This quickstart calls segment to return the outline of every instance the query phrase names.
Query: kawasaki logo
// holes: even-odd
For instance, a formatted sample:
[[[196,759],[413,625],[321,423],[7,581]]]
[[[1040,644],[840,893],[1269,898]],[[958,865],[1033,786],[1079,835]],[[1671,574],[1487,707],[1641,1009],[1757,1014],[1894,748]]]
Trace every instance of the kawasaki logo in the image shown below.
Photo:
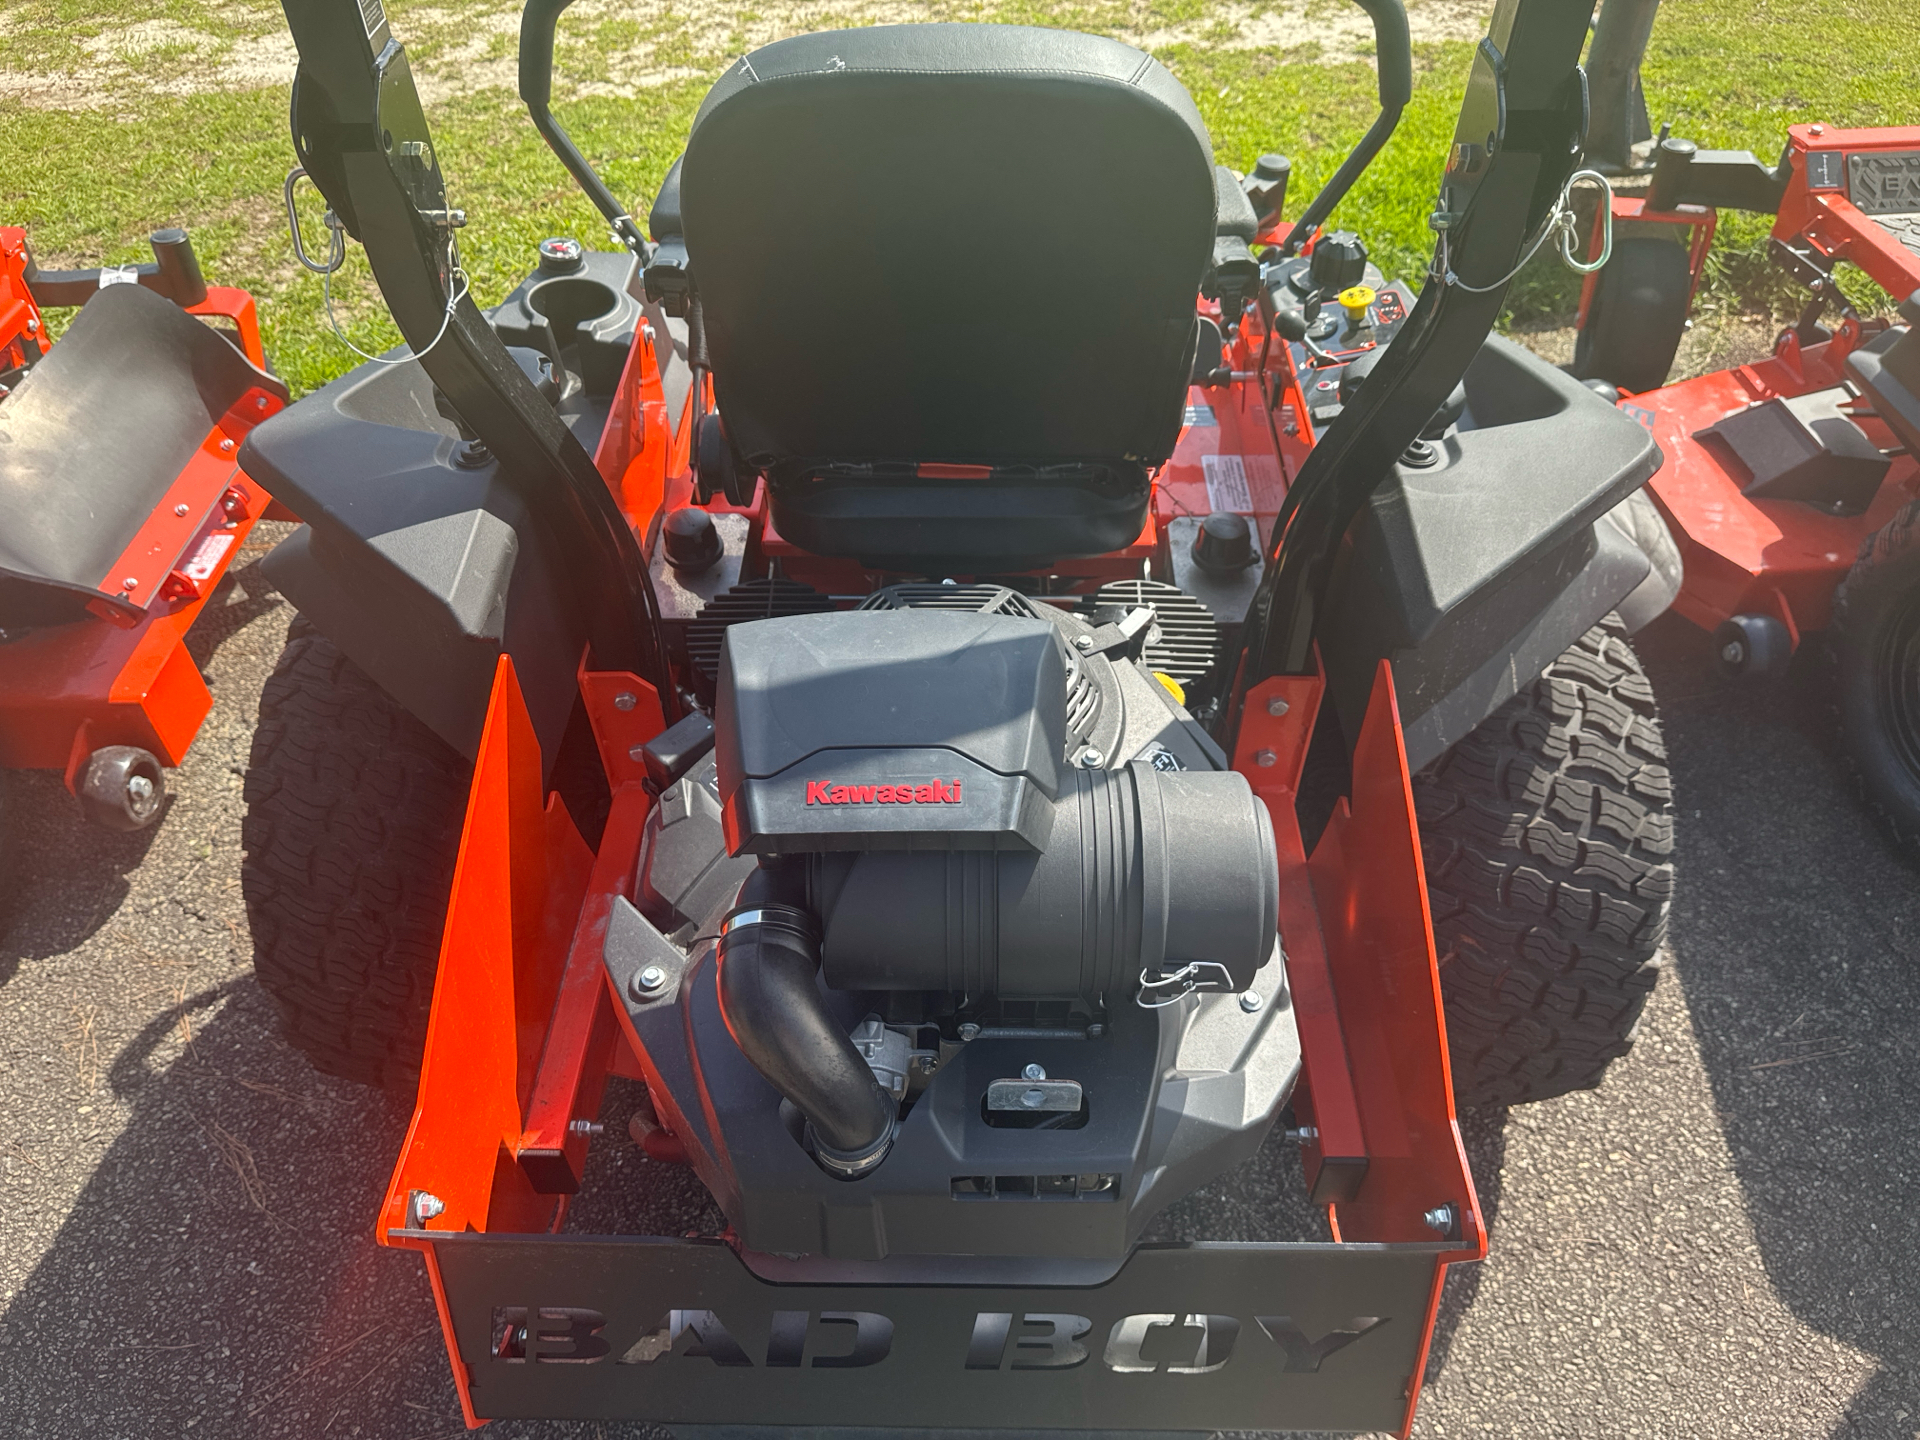
[[[805,803],[809,805],[880,804],[961,804],[961,780],[949,782],[934,781],[929,783],[884,785],[838,785],[831,782],[807,782]]]

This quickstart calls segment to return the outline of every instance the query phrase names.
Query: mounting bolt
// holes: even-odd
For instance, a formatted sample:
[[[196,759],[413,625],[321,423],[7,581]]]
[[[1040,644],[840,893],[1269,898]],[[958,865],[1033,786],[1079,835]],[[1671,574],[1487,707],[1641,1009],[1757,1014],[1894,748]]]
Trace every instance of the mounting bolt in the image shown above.
[[[437,1217],[445,1211],[445,1202],[430,1192],[415,1192],[414,1210],[417,1218],[423,1221]]]
[[[1028,1108],[1038,1108],[1045,1099],[1045,1093],[1036,1087],[1022,1092],[1021,1101],[1022,1105]]]
[[[37,318],[33,317],[29,317],[26,323],[26,328],[29,333],[37,333],[39,329],[39,322]]]
[[[189,507],[186,503],[180,502],[174,508],[174,512],[176,516],[181,517],[187,516],[189,512]]]
[[[222,453],[232,453],[235,448],[235,442],[230,438],[224,438],[220,443],[219,447]]]
[[[122,590],[131,591],[137,588],[138,582],[136,577],[129,576],[124,578],[121,583]]]
[[[1033,1081],[1043,1080],[1047,1078],[1045,1068],[1037,1063],[1029,1063],[1024,1068],[1022,1074],[1025,1079]]]
[[[633,711],[637,704],[637,696],[631,692],[622,692],[615,695],[613,702],[616,709],[623,712]]]
[[[267,409],[269,405],[269,398],[263,395],[257,398],[256,403],[256,408],[263,411]]]
[[[1263,997],[1255,991],[1249,990],[1240,994],[1238,1002],[1243,1012],[1250,1014],[1256,1013],[1263,1008],[1264,1002]]]
[[[1276,696],[1269,699],[1267,703],[1267,712],[1270,716],[1279,717],[1286,715],[1290,708],[1289,703],[1285,700]]]
[[[1745,646],[1738,641],[1730,641],[1721,648],[1721,658],[1728,666],[1739,667],[1745,662]]]
[[[1104,1025],[1096,1022],[1087,1026],[1086,1031],[1086,1035],[1088,1039],[1098,1039],[1105,1033],[1105,1029]]]
[[[1100,750],[1090,747],[1081,753],[1078,764],[1083,768],[1099,768],[1104,762],[1104,755]]]
[[[1073,642],[1076,648],[1084,652],[1089,651],[1093,648],[1093,641],[1090,636],[1082,635],[1075,638]]]
[[[571,1133],[587,1136],[597,1136],[604,1133],[604,1127],[601,1123],[584,1119],[576,1119],[571,1121],[568,1128]]]
[[[1455,1221],[1455,1210],[1451,1204],[1444,1204],[1428,1210],[1423,1214],[1423,1220],[1429,1228],[1443,1235],[1449,1234],[1453,1230]]]
[[[975,1022],[964,1022],[958,1028],[958,1034],[960,1039],[965,1042],[969,1042],[977,1038],[982,1028]]]
[[[667,972],[660,965],[646,965],[635,975],[632,987],[635,994],[641,998],[650,998],[659,994],[666,986],[668,979]]]
[[[1285,1131],[1285,1138],[1292,1142],[1304,1144],[1316,1142],[1318,1138],[1317,1128],[1312,1126],[1303,1126],[1295,1128],[1290,1128]]]
[[[1814,135],[1819,135],[1824,134],[1825,130],[1824,124],[1819,123],[1815,123],[1810,126],[1810,133]]]
[[[1263,749],[1256,753],[1254,758],[1257,765],[1261,767],[1273,767],[1277,762],[1277,755],[1272,749]]]

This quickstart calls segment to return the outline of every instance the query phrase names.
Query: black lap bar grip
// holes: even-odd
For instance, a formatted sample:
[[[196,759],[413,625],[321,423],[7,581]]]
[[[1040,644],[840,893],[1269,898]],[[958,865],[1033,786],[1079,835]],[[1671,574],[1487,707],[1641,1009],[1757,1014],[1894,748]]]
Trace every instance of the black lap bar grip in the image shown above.
[[[718,986],[723,1019],[738,1047],[767,1080],[803,1113],[813,1133],[815,1159],[828,1171],[850,1179],[872,1170],[887,1154],[897,1122],[897,1107],[826,1007],[815,980],[819,967],[819,931],[811,916],[796,907],[770,903],[737,909],[725,919],[719,946]]]

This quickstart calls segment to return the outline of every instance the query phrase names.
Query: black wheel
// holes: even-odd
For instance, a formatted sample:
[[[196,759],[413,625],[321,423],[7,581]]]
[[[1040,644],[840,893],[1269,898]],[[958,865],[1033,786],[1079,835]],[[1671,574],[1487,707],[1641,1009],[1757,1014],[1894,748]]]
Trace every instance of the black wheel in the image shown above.
[[[1686,324],[1691,285],[1687,248],[1662,238],[1630,238],[1616,241],[1610,261],[1600,274],[1585,323],[1577,338],[1573,368],[1576,378],[1603,380],[1628,392],[1650,391],[1665,383]]]
[[[1598,1084],[1610,1063],[1628,1051],[1656,977],[1673,884],[1670,779],[1650,686],[1617,618],[1610,616],[1414,781],[1446,1014],[1456,1100],[1462,1105],[1507,1104],[1544,1099]]]
[[[297,619],[274,673],[264,688],[244,791],[242,886],[254,940],[256,977],[278,1005],[288,1039],[325,1073],[398,1091],[416,1083],[471,769],[470,763],[403,709],[327,640]]]
[[[161,812],[165,797],[165,776],[159,760],[147,750],[132,746],[109,746],[93,751],[80,775],[76,790],[87,818],[103,827],[121,831],[135,831],[153,824]]]
[[[1740,614],[1731,617],[1717,628],[1713,637],[1716,665],[1722,675],[1730,679],[1753,680],[1776,678],[1785,673],[1792,657],[1792,640],[1784,624],[1773,616]]]
[[[1855,563],[1836,594],[1829,639],[1835,665],[1836,707],[1850,767],[1860,796],[1890,836],[1916,863],[1920,863],[1920,500],[1907,505],[1864,542]]]

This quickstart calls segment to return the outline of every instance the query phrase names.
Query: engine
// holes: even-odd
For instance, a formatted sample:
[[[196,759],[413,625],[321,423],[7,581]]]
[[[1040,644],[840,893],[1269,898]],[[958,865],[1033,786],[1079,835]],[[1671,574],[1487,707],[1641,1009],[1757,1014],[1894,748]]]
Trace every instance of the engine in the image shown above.
[[[1116,624],[1073,637],[1040,616],[924,610],[872,610],[809,615],[735,628],[728,636],[716,706],[718,780],[729,849],[759,855],[772,876],[765,889],[796,901],[818,921],[825,983],[838,990],[941,992],[949,996],[1122,1000],[1178,971],[1212,989],[1243,990],[1268,954],[1276,927],[1278,879],[1269,817],[1243,777],[1233,771],[1183,769],[1170,751],[1108,767],[1104,753],[1067,729],[1067,699],[1081,668],[1124,658],[1135,637]]]
[[[1142,661],[1158,620],[1151,604],[1071,611],[997,587],[909,586],[878,593],[859,610],[788,615],[730,626],[717,661],[712,752],[666,789],[649,825],[635,907],[618,906],[607,937],[609,970],[630,975],[628,1010],[659,1073],[648,1076],[654,1102],[751,1248],[854,1259],[890,1253],[1122,1255],[1152,1212],[1256,1148],[1291,1089],[1299,1058],[1277,947],[1278,867],[1268,811],[1179,701],[1178,687]],[[1044,1197],[1097,1201],[1107,1208],[1066,1214],[962,1202]],[[870,1207],[873,1223],[835,1231],[821,1214]]]

